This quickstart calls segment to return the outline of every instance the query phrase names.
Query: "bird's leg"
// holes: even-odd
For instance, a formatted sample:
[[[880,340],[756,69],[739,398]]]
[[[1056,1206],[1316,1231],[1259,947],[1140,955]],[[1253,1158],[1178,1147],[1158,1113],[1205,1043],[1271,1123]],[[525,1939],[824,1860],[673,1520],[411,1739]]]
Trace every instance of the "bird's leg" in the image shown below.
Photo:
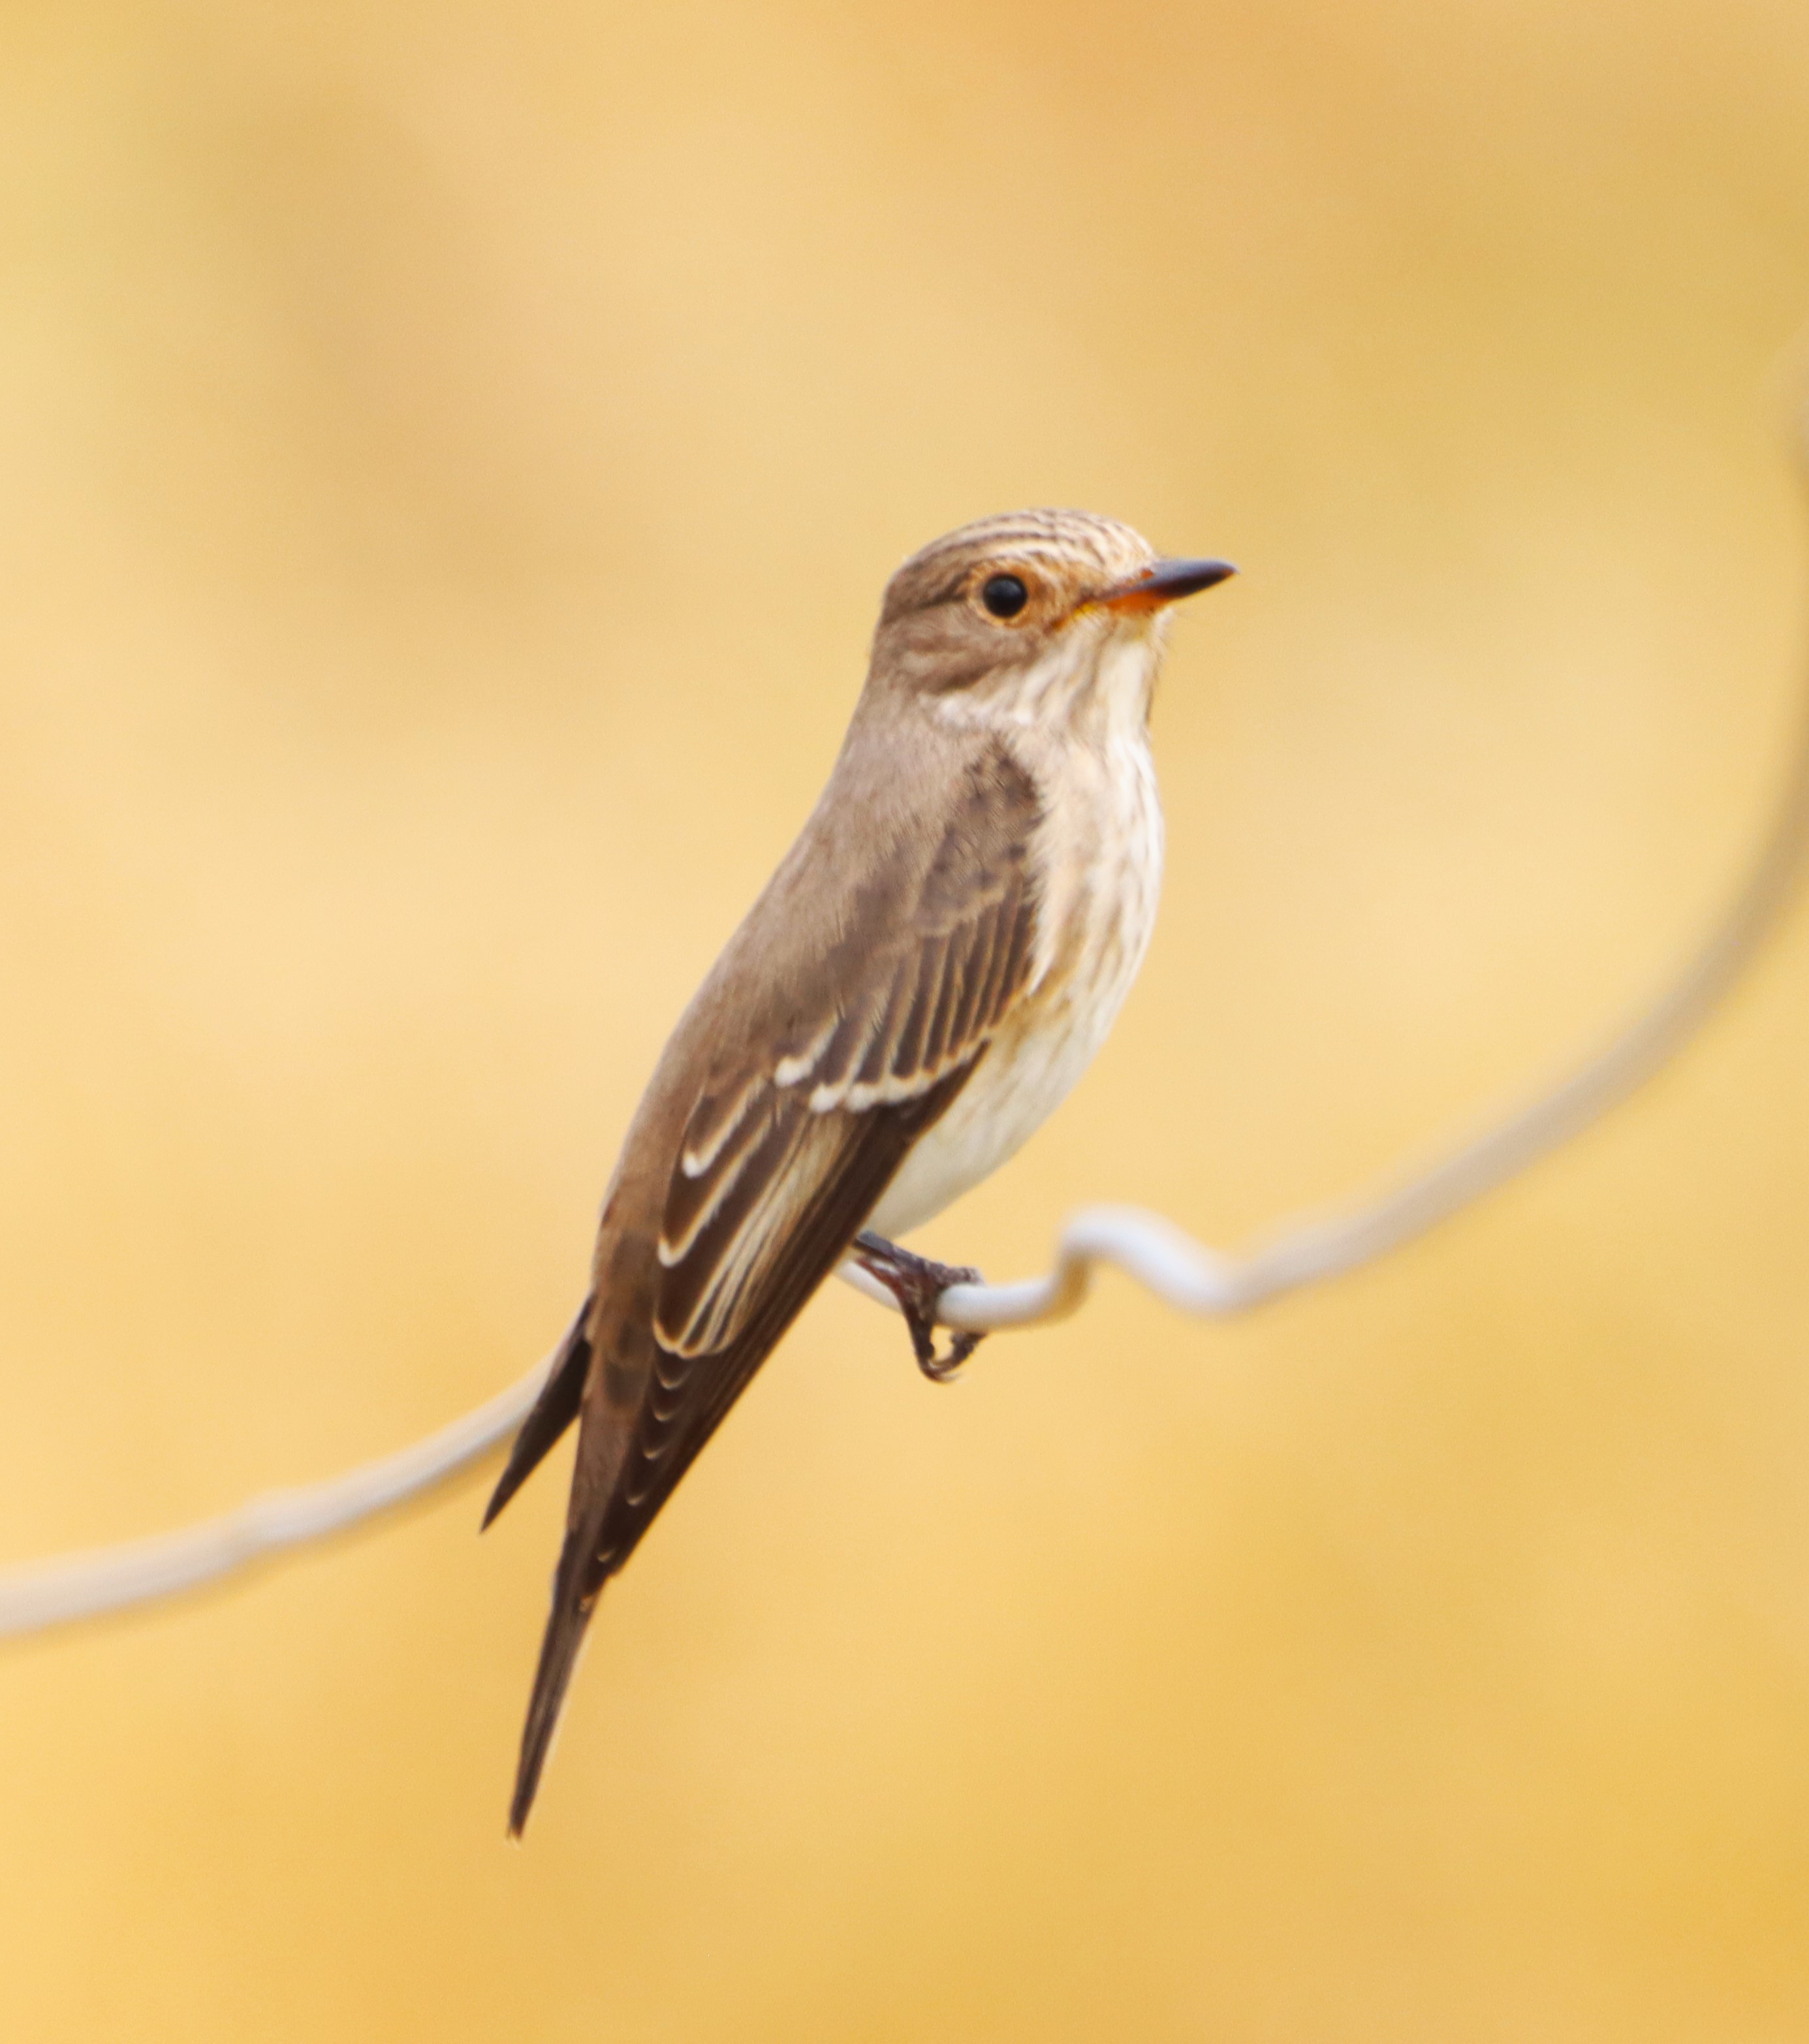
[[[947,1266],[915,1254],[870,1231],[863,1231],[855,1239],[850,1254],[862,1269],[886,1286],[897,1301],[908,1327],[919,1368],[934,1382],[950,1381],[984,1337],[978,1332],[952,1330],[947,1354],[938,1357],[935,1340],[936,1308],[943,1292],[955,1284],[981,1282],[980,1272],[970,1267]]]

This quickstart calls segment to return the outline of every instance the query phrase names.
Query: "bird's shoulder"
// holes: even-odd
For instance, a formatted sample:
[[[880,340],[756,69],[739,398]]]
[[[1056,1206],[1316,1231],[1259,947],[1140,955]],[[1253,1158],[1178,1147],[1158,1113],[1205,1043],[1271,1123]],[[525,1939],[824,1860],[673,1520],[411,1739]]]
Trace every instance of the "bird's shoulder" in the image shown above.
[[[673,1048],[701,1093],[719,1095],[763,1078],[790,1088],[815,1072],[819,1087],[839,1069],[830,1039],[839,1032],[844,1055],[862,1032],[859,1018],[907,974],[939,979],[947,947],[978,924],[1034,916],[1035,837],[1043,815],[1041,791],[1031,766],[1005,738],[958,732],[866,732],[857,724],[816,807],[701,986]]]
[[[761,1267],[820,1203],[843,1204],[832,1188],[855,1185],[904,1130],[892,1126],[972,1065],[1022,989],[1035,950],[1035,837],[1042,809],[1033,776],[1005,743],[970,742],[923,751],[889,776],[878,748],[847,754],[812,819],[725,952],[666,1056],[662,1140],[646,1191],[659,1197],[659,1339],[674,1350],[709,1350],[734,1338]]]

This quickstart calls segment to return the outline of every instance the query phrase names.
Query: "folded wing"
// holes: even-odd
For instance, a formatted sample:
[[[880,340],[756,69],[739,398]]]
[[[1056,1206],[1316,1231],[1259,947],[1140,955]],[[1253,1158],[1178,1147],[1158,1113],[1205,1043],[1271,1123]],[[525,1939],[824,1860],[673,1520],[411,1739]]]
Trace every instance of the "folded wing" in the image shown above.
[[[1039,813],[1033,783],[1008,753],[997,749],[970,763],[943,828],[910,856],[885,863],[871,886],[846,891],[820,953],[769,971],[757,909],[742,934],[710,1062],[701,1070],[666,1182],[653,1285],[651,1361],[613,1355],[605,1337],[590,1364],[568,1531],[524,1742],[511,1828],[524,1821],[590,1610],[605,1580],[621,1566],[690,1463],[804,1304],[843,1257],[913,1144],[947,1108],[1029,985],[1035,951],[1037,905],[1029,853]],[[600,1293],[591,1327],[601,1331],[606,1299]],[[533,1445],[541,1453],[551,1438],[543,1424]],[[511,1460],[511,1489],[527,1471]]]

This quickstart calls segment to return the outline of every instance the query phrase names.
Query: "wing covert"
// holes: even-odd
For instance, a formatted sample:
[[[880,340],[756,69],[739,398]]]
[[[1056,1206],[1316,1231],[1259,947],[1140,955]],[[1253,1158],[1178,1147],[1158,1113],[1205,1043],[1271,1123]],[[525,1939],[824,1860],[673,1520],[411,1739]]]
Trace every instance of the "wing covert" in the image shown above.
[[[1028,983],[1035,951],[1036,905],[1028,855],[1039,809],[1028,776],[1002,751],[974,765],[959,805],[904,895],[858,904],[848,934],[809,993],[770,1034],[757,1028],[720,1059],[688,1119],[666,1195],[658,1253],[663,1268],[655,1324],[659,1345],[674,1355],[705,1354],[731,1347],[744,1331],[795,1232],[811,1213],[833,1212],[847,1224],[836,1255],[864,1222],[866,1209],[847,1217],[832,1190],[870,1144],[889,1148],[889,1113],[922,1101],[975,1062]],[[903,1158],[900,1150],[866,1204],[870,1208]]]

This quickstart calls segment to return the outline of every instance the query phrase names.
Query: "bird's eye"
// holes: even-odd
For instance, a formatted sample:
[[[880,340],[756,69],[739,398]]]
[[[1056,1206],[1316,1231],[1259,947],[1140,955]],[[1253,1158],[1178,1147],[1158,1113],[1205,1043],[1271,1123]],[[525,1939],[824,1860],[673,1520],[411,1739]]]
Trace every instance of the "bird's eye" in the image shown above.
[[[981,600],[989,613],[1001,620],[1014,617],[1024,609],[1028,601],[1028,591],[1024,581],[1014,574],[997,574],[985,582],[981,591]]]

